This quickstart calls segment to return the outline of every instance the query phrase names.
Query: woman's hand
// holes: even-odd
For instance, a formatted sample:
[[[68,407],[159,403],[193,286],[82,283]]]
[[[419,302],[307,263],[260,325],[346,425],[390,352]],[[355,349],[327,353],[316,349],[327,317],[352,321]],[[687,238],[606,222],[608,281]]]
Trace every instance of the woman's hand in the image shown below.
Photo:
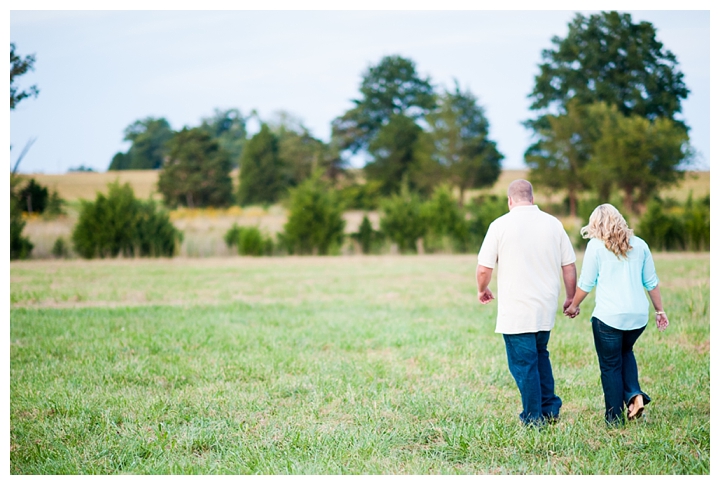
[[[656,325],[659,331],[663,331],[668,327],[669,323],[669,321],[666,314],[664,312],[662,313],[656,313]]]
[[[579,306],[575,306],[571,304],[564,310],[564,314],[570,318],[574,318],[580,313],[580,309]]]

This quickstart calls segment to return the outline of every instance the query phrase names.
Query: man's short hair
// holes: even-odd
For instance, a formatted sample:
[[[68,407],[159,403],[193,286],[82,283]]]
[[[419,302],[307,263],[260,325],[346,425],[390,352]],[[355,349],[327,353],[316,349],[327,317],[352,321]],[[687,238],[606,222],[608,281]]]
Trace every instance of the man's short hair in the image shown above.
[[[521,179],[517,179],[510,183],[508,188],[507,195],[515,201],[520,201],[533,202],[533,189],[531,183],[526,180]]]

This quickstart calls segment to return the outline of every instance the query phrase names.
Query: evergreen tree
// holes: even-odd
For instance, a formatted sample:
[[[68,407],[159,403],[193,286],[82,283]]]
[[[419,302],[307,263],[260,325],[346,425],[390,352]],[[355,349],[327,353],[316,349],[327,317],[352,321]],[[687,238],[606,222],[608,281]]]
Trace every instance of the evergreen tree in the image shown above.
[[[168,159],[159,175],[158,188],[169,208],[181,205],[191,208],[198,207],[225,207],[232,203],[232,181],[230,177],[231,165],[228,155],[205,130],[198,128],[184,128],[168,142]]]
[[[336,192],[328,187],[326,183],[321,180],[318,172],[302,183],[296,188],[290,190],[289,211],[288,219],[284,227],[284,232],[281,236],[281,240],[290,254],[317,254],[324,255],[339,249],[343,241],[345,222],[343,218],[343,208],[338,199]]]
[[[239,205],[262,204],[270,204],[277,201],[288,185],[288,181],[285,171],[285,165],[279,155],[279,145],[278,140],[267,125],[263,123],[259,132],[252,137],[246,144],[241,160],[240,178],[238,198]]]

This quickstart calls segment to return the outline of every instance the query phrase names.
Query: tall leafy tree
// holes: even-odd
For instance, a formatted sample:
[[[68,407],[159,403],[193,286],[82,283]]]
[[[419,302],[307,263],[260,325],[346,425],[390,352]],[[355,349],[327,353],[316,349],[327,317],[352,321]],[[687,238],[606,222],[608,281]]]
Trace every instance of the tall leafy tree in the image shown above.
[[[17,53],[15,44],[11,42],[10,45],[10,109],[14,110],[19,102],[28,97],[37,97],[39,91],[36,85],[32,85],[26,90],[21,90],[17,84],[17,78],[25,74],[29,71],[34,71],[35,55],[33,54],[23,57]]]
[[[686,131],[668,118],[658,118],[652,121],[638,115],[623,116],[615,106],[599,103],[590,108],[588,117],[600,121],[600,136],[595,145],[593,156],[588,165],[589,178],[596,184],[611,185],[620,189],[624,196],[624,205],[627,211],[637,213],[639,209],[659,188],[676,183],[683,176],[681,169],[690,156],[689,139]]]
[[[571,98],[583,105],[604,102],[615,107],[625,116],[633,114],[652,120],[659,117],[671,119],[681,111],[681,100],[686,99],[689,92],[683,81],[684,74],[679,71],[677,58],[656,38],[656,28],[649,22],[632,23],[631,15],[610,11],[586,17],[578,13],[570,24],[566,38],[552,37],[554,48],[542,50],[543,62],[540,66],[540,74],[535,77],[535,86],[530,96],[532,102],[531,109],[542,112],[553,109],[564,112]]]
[[[592,156],[598,136],[598,128],[589,117],[587,106],[582,106],[573,99],[568,104],[567,113],[562,115],[548,115],[543,127],[538,128],[538,139],[526,150],[525,161],[530,169],[529,178],[532,183],[558,191],[567,190],[570,212],[574,218],[577,214],[577,205],[579,194],[593,186],[600,192],[602,201],[608,199],[610,185],[606,178],[590,180],[587,165]]]
[[[173,137],[174,133],[166,119],[149,117],[142,120],[137,120],[126,128],[124,132],[124,140],[132,143],[127,153],[118,152],[112,160],[108,170],[131,170],[158,169],[162,167],[168,152],[167,142]]]
[[[167,161],[159,175],[158,188],[168,206],[173,207],[180,205],[192,208],[209,206],[216,207],[223,207],[232,203],[232,181],[230,177],[231,165],[228,154],[220,146],[206,131],[200,128],[184,128],[167,143],[168,153]]]
[[[200,127],[205,130],[218,141],[221,147],[229,154],[232,165],[235,167],[239,166],[242,150],[247,138],[246,119],[237,108],[224,110],[216,109],[211,117],[203,118]]]
[[[463,206],[465,190],[492,186],[497,180],[501,171],[501,162],[504,157],[497,149],[495,142],[489,139],[489,124],[482,107],[478,105],[476,97],[469,91],[461,92],[457,81],[454,91],[448,91],[439,97],[439,108],[427,116],[435,146],[435,157],[445,169],[447,178],[451,184],[459,189],[460,195],[458,203]]]
[[[300,119],[284,111],[278,111],[268,123],[271,130],[278,138],[279,158],[283,161],[284,172],[284,178],[290,186],[297,186],[318,169],[333,181],[343,172],[344,166],[337,150],[333,150],[333,146],[325,143],[321,140],[314,137]]]
[[[409,189],[427,194],[431,192],[433,186],[441,180],[441,172],[439,164],[431,158],[432,144],[430,138],[415,121],[405,115],[400,114],[391,116],[389,122],[380,129],[369,145],[369,151],[373,159],[363,167],[368,181],[376,181],[380,183],[380,189],[383,194],[388,195],[399,192],[402,180],[407,182]]]
[[[553,49],[542,50],[542,63],[531,95],[531,109],[538,113],[538,117],[526,121],[525,125],[534,131],[535,140],[525,154],[525,159],[531,170],[530,179],[554,189],[563,188],[567,190],[573,212],[578,191],[590,187],[606,198],[618,179],[612,177],[612,167],[599,165],[610,160],[599,152],[597,144],[602,137],[609,143],[603,131],[624,121],[597,126],[598,118],[582,111],[598,103],[612,107],[619,116],[634,120],[642,119],[663,131],[669,122],[677,128],[672,133],[687,132],[688,128],[675,116],[681,112],[681,101],[689,95],[675,57],[657,38],[654,26],[647,22],[633,23],[630,15],[613,11],[585,16],[578,14],[570,24],[566,38],[552,37]],[[673,135],[676,153],[685,150],[684,137]],[[647,147],[657,145],[654,140],[636,138],[635,142]],[[671,156],[665,160],[676,159],[670,165],[672,171],[678,171],[678,157]],[[650,178],[644,189],[651,190],[658,186]],[[585,174],[585,167],[592,159],[593,163]],[[644,130],[645,136],[651,136],[651,130]],[[621,159],[614,164],[626,164]]]
[[[421,77],[416,71],[414,61],[396,55],[383,57],[377,65],[371,66],[364,72],[360,88],[360,98],[352,100],[354,107],[332,122],[333,137],[337,139],[342,150],[347,149],[355,153],[368,148],[374,137],[384,125],[388,124],[393,116],[401,115],[417,121],[435,107],[435,96],[429,79]]]
[[[288,186],[287,172],[284,163],[279,154],[279,142],[277,137],[271,130],[267,124],[263,123],[259,132],[252,137],[245,146],[241,160],[238,200],[241,205],[275,203]]]

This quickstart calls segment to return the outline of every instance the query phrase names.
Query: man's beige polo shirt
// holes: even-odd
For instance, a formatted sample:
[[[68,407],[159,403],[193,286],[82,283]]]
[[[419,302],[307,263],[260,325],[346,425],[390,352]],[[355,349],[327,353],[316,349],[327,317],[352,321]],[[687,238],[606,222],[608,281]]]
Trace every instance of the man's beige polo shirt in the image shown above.
[[[554,326],[561,286],[561,267],[575,262],[576,258],[571,242],[560,221],[556,218],[542,211],[535,205],[515,207],[491,223],[478,255],[478,264],[493,269],[497,266],[498,289],[497,293],[498,309],[496,333],[515,334],[551,330]]]

